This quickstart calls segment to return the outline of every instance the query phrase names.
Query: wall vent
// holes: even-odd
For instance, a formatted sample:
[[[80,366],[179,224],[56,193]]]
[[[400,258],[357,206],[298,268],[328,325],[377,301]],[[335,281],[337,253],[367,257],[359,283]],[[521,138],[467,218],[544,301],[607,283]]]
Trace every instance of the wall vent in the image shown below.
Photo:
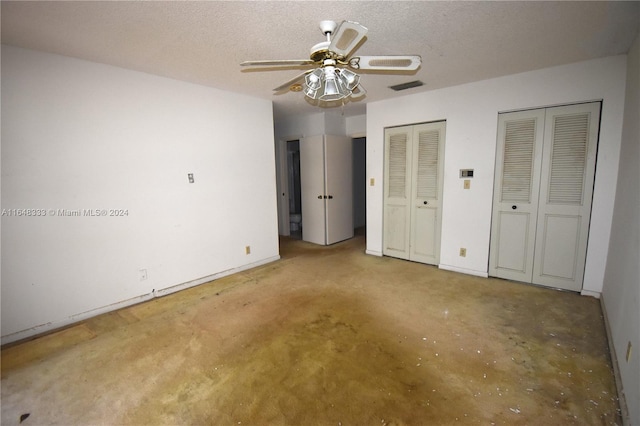
[[[389,86],[389,88],[395,91],[399,91],[408,89],[416,87],[422,86],[424,83],[418,80],[400,84],[392,86]]]

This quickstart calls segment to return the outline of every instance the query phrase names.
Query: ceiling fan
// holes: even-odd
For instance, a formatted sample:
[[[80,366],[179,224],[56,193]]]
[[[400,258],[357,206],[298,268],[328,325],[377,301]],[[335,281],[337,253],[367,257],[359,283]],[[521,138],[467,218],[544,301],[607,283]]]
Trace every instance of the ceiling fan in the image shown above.
[[[416,55],[354,56],[348,57],[365,37],[368,32],[367,28],[355,22],[343,21],[339,26],[333,21],[320,21],[320,27],[327,40],[312,46],[310,53],[310,59],[294,60],[262,60],[241,62],[241,66],[249,67],[274,66],[301,67],[316,66],[316,68],[308,70],[274,89],[274,93],[286,90],[303,91],[306,97],[325,106],[336,106],[342,104],[349,98],[358,98],[363,96],[366,92],[360,83],[360,76],[351,70],[386,71],[414,71],[421,65],[421,57]]]

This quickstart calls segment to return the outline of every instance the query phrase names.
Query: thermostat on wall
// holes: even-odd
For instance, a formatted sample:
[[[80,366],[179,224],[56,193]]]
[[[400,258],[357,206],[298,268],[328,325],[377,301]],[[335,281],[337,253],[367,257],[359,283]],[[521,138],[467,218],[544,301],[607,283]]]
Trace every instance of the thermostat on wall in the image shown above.
[[[472,169],[461,169],[460,172],[460,178],[472,178],[474,175],[474,170]]]

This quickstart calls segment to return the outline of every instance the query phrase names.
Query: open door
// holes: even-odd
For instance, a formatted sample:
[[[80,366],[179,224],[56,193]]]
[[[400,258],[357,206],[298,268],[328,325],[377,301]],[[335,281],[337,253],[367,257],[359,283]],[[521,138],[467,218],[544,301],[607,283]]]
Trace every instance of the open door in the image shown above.
[[[304,221],[302,236],[303,240],[322,245],[328,245],[351,238],[354,234],[353,225],[352,144],[351,138],[344,136],[319,135],[303,138],[300,142],[300,161],[302,196],[302,216]]]

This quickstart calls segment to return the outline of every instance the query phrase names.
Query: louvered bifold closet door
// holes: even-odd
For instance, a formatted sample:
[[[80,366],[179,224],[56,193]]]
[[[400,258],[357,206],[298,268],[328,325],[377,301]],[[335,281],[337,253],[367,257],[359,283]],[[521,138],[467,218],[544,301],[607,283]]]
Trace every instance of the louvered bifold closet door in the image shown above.
[[[412,167],[415,177],[413,183],[411,204],[412,208],[411,219],[410,260],[437,265],[439,261],[442,199],[440,191],[443,178],[443,171],[441,166],[443,158],[443,142],[445,138],[445,121],[413,126],[413,144]]]
[[[404,259],[409,259],[410,230],[411,163],[410,158],[412,143],[412,126],[405,126],[385,130],[384,211],[384,221],[383,254]]]
[[[576,291],[582,289],[595,169],[595,163],[599,125],[600,103],[592,103],[563,107],[549,108],[546,112],[542,175],[534,267],[533,283]]]
[[[491,276],[527,282],[531,282],[533,266],[537,214],[545,113],[544,109],[499,114],[494,194],[489,271]]]

